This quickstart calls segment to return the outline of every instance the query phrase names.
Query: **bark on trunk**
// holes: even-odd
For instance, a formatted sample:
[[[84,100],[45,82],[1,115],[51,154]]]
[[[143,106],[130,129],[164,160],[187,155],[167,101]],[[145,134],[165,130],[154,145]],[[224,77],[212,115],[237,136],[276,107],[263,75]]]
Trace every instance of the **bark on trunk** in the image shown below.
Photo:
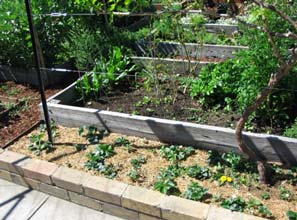
[[[275,86],[279,83],[281,79],[289,73],[294,66],[296,62],[297,58],[297,53],[296,49],[295,49],[288,63],[283,63],[280,67],[277,73],[271,75],[268,86],[259,93],[254,103],[247,107],[243,113],[242,117],[238,121],[235,132],[236,138],[240,151],[246,155],[257,164],[257,168],[260,176],[260,182],[267,184],[269,181],[269,177],[267,171],[267,165],[265,161],[261,158],[252,150],[244,143],[242,132],[244,128],[245,124],[252,113],[256,111],[272,91]]]

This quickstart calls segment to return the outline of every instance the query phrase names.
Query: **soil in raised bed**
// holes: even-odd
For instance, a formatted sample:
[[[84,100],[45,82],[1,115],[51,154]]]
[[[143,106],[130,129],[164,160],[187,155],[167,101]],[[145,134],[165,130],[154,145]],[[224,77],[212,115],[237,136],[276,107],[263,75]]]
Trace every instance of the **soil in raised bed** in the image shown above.
[[[186,175],[186,174],[175,179],[177,183],[179,190],[183,193],[191,181],[197,182],[204,187],[209,189],[209,195],[203,201],[203,202],[220,206],[222,199],[240,196],[246,201],[252,198],[259,200],[271,210],[273,214],[273,219],[286,220],[286,213],[289,209],[293,211],[297,211],[297,205],[296,198],[297,187],[289,183],[288,179],[276,179],[273,186],[260,185],[256,180],[252,181],[250,185],[245,185],[239,182],[241,176],[251,177],[251,174],[241,173],[239,177],[233,178],[233,181],[239,183],[236,188],[231,184],[220,186],[217,180],[197,180]],[[134,150],[129,152],[125,146],[118,146],[114,148],[116,153],[115,155],[105,160],[105,164],[112,164],[119,169],[117,175],[114,179],[133,185],[144,187],[149,189],[153,189],[161,168],[165,168],[172,163],[161,156],[159,149],[163,144],[159,142],[131,136],[128,136],[112,133],[100,140],[100,143],[113,144],[118,137],[123,137],[128,139]],[[58,125],[58,135],[55,140],[54,150],[49,153],[42,152],[40,156],[37,156],[32,152],[28,150],[29,141],[28,137],[39,132],[38,128],[30,134],[24,136],[8,148],[9,150],[21,153],[31,157],[49,161],[61,165],[84,171],[94,175],[102,176],[102,174],[96,171],[86,169],[84,165],[87,161],[86,155],[90,152],[94,150],[95,146],[89,144],[85,137],[78,135],[78,128],[66,128]],[[197,165],[213,168],[209,166],[207,161],[208,157],[207,151],[203,150],[195,149],[195,154],[178,164],[184,167],[199,164]],[[141,177],[135,182],[131,180],[128,174],[133,168],[131,164],[131,160],[140,156],[146,157],[147,161],[139,170]],[[280,199],[280,194],[279,187],[282,186],[291,191],[295,197],[291,202]],[[73,147],[77,144],[85,144],[88,146],[86,150],[78,151]],[[268,192],[271,199],[264,200],[261,196],[263,192]],[[253,214],[253,210],[247,209],[245,212],[249,214]]]
[[[106,110],[131,114],[154,117],[184,121],[226,127],[233,127],[240,116],[238,114],[231,112],[226,112],[220,109],[214,110],[208,110],[201,108],[197,99],[191,98],[187,91],[175,82],[165,80],[159,82],[159,85],[148,90],[144,88],[144,86],[126,88],[120,89],[115,89],[106,93],[102,92],[100,98],[96,101],[87,102],[85,106],[103,110]]]
[[[0,85],[0,96],[1,100],[5,100],[14,99],[18,101],[24,100],[14,111],[7,114],[0,118],[0,148],[3,147],[12,140],[30,128],[40,120],[40,114],[39,107],[40,99],[39,90],[31,87],[27,85],[17,84],[13,82],[2,82]],[[46,96],[50,97],[61,89],[46,89]]]

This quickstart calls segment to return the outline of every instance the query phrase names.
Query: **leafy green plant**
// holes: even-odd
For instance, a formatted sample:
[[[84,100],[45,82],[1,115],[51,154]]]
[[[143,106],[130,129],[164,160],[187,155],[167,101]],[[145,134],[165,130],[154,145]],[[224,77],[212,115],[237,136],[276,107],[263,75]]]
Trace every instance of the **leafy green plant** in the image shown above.
[[[108,59],[101,55],[100,58],[96,60],[94,67],[92,72],[84,75],[82,79],[77,82],[77,88],[80,93],[83,97],[93,95],[97,100],[98,92],[104,89],[109,89],[113,86],[118,84],[125,79],[128,74],[133,73],[136,69],[135,65],[131,64],[130,59],[123,51],[123,48],[118,47],[114,46],[109,52]]]
[[[131,153],[137,150],[131,145],[131,144],[128,139],[127,139],[123,137],[120,137],[116,139],[114,145],[117,146],[123,146],[127,149],[128,153]]]
[[[268,192],[264,192],[261,194],[261,198],[265,200],[271,199],[270,198],[270,194]]]
[[[56,122],[52,119],[51,118],[50,125],[53,138],[57,137],[58,135],[59,137],[59,134],[57,130],[57,126]],[[41,123],[39,127],[40,132],[44,133],[46,130],[46,125],[45,123]]]
[[[254,213],[259,216],[267,218],[271,218],[272,216],[272,212],[266,207],[268,206],[263,205],[260,201],[253,198],[250,198],[247,203],[247,208],[250,209],[252,213]]]
[[[81,136],[85,135],[86,138],[91,144],[95,144],[99,143],[99,140],[103,138],[105,132],[104,130],[100,130],[98,133],[98,129],[94,126],[92,125],[90,126],[82,126],[78,129],[78,133],[80,137]],[[86,135],[85,133],[86,129],[87,130]]]
[[[291,211],[293,210],[289,210],[286,212],[286,216],[287,216],[289,220],[297,220],[297,212]]]
[[[171,179],[160,179],[156,181],[154,185],[154,189],[159,191],[164,194],[169,195],[179,195],[180,193],[180,192],[175,181]]]
[[[168,147],[163,146],[161,147],[160,152],[161,156],[165,158],[170,161],[177,162],[175,161],[185,160],[190,156],[194,154],[195,152],[194,148],[190,147],[185,147],[172,145]]]
[[[221,206],[224,208],[229,209],[232,211],[238,211],[243,212],[245,209],[247,204],[246,203],[242,197],[234,197],[236,198],[231,198],[225,199],[221,202]]]
[[[42,153],[40,152],[45,150],[46,152],[47,153],[53,150],[53,146],[51,142],[42,140],[44,139],[44,134],[43,132],[39,132],[41,133],[31,135],[29,138],[29,139],[31,143],[28,147],[29,150],[34,152],[35,154],[39,156]]]
[[[290,190],[285,188],[286,187],[280,186],[279,189],[280,195],[280,199],[288,201],[292,201],[294,199],[294,195]]]
[[[141,165],[146,163],[147,161],[146,157],[142,156],[139,157],[134,159],[130,159],[132,160],[130,161],[134,169],[138,169],[142,166]]]
[[[91,169],[100,170],[101,165],[104,164],[104,160],[114,155],[115,154],[113,146],[108,144],[99,144],[95,146],[95,150],[93,151],[88,153],[87,156],[88,160],[85,165],[86,168]]]
[[[202,201],[208,193],[208,189],[205,188],[199,185],[199,183],[195,182],[191,182],[186,191],[184,192],[183,196],[188,199],[190,199],[196,201]]]
[[[201,180],[205,179],[209,179],[211,176],[212,175],[210,170],[206,167],[202,167],[198,165],[193,165],[195,166],[191,166],[186,169],[187,174],[191,177],[194,178]]]
[[[168,179],[173,179],[177,177],[181,176],[184,171],[184,169],[181,165],[177,164],[171,164],[173,165],[169,165],[166,169],[161,168],[160,172],[157,178],[161,179],[165,179],[170,178]]]
[[[138,180],[141,176],[138,170],[136,169],[132,169],[128,174],[128,175],[132,181],[137,182]]]
[[[297,118],[296,118],[294,123],[290,128],[286,128],[285,133],[284,131],[284,136],[290,137],[293,138],[297,138]]]
[[[130,145],[130,144],[129,140],[123,137],[118,137],[115,141],[114,145],[117,146],[119,146]]]

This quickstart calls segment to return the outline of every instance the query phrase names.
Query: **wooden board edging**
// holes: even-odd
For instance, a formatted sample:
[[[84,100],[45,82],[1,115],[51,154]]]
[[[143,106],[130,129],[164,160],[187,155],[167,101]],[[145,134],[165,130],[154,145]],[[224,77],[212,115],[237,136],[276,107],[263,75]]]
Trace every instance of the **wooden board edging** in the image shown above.
[[[232,150],[239,153],[233,129],[227,128],[205,125],[191,123],[157,118],[133,115],[122,113],[106,111],[89,108],[76,107],[52,103],[48,103],[48,107],[50,112],[50,117],[54,119],[57,123],[65,126],[76,127],[83,125],[93,125],[105,129],[110,132],[115,132],[123,134],[144,137],[151,139],[158,140],[165,143],[187,145],[199,148],[217,150],[221,152],[227,152]],[[288,138],[279,136],[264,134],[259,134],[244,132],[244,138],[247,144],[255,150],[261,157],[270,162],[276,162],[281,163],[287,166],[292,166],[297,165],[297,139]]]

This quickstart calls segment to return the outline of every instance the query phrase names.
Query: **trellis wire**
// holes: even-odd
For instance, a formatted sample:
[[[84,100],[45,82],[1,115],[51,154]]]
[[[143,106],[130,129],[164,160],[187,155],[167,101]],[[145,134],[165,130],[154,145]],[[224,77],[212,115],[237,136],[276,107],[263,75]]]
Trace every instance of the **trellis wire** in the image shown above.
[[[89,70],[74,70],[70,69],[56,68],[45,68],[41,67],[40,69],[53,72],[62,72],[77,73],[81,73],[86,74],[84,73],[99,74],[105,75],[108,74],[104,72],[100,72]],[[279,91],[297,92],[297,90],[292,89],[278,88],[270,88],[270,90]],[[136,77],[136,75],[128,74],[124,75],[130,77]],[[121,73],[114,73],[115,76],[119,76],[123,74]],[[176,78],[170,77],[166,77],[169,79],[176,80]],[[263,87],[260,89],[269,89],[269,87]],[[235,85],[234,83],[233,85]]]

